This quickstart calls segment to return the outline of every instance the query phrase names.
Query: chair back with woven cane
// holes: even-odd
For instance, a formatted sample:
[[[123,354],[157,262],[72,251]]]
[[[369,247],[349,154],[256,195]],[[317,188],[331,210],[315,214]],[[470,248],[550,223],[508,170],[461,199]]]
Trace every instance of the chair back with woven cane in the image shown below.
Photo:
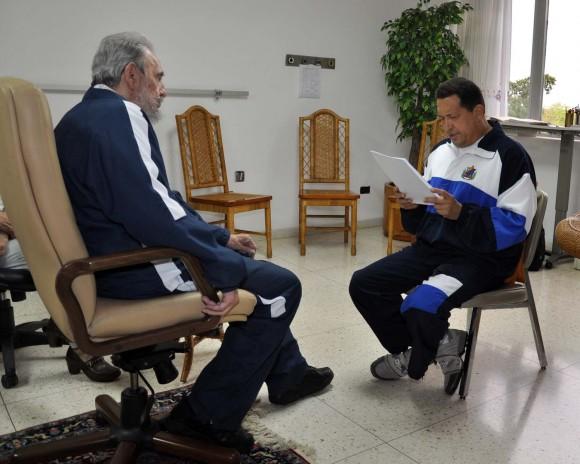
[[[439,119],[423,122],[422,126],[421,137],[417,162],[417,169],[420,174],[423,174],[429,154],[438,143],[445,138],[445,132]]]
[[[393,241],[395,238],[408,240],[413,240],[412,236],[404,231],[397,237],[396,224],[398,229],[402,229],[400,215],[400,208],[398,202],[391,196],[395,193],[395,188],[392,184],[386,185],[385,213],[387,221],[387,225],[386,229],[387,235],[387,255],[391,255],[393,248]],[[422,124],[421,138],[420,143],[416,168],[420,174],[423,174],[428,155],[439,142],[445,137],[445,132],[438,118],[431,121],[427,121]]]
[[[223,214],[224,218],[211,223],[224,223],[226,228],[232,233],[237,233],[241,232],[265,236],[267,244],[266,254],[268,258],[272,257],[271,211],[270,207],[272,196],[268,195],[232,192],[229,188],[221,131],[219,116],[211,114],[203,107],[195,105],[183,113],[176,115],[176,120],[187,200],[195,210]],[[235,227],[235,214],[264,209],[265,231],[242,230]],[[216,189],[220,192],[214,193],[203,193],[199,190]]]
[[[220,121],[219,116],[210,114],[205,108],[196,105],[191,107],[185,112],[176,116],[177,130],[180,146],[185,188],[188,196],[193,194],[195,190],[213,187],[220,187],[223,194],[229,192],[228,180],[223,151]]]
[[[301,255],[305,255],[305,246],[307,229],[314,229],[332,231],[344,231],[344,242],[348,244],[348,234],[351,233],[351,254],[356,255],[356,240],[357,202],[360,195],[350,191],[349,150],[349,120],[341,117],[329,109],[321,109],[310,115],[299,118],[299,207],[300,213],[299,220]],[[309,226],[306,220],[310,218],[344,218],[344,225],[338,226]],[[325,207],[339,206],[344,208],[344,214],[307,214],[307,207]],[[306,188],[310,185],[317,184],[317,188]]]

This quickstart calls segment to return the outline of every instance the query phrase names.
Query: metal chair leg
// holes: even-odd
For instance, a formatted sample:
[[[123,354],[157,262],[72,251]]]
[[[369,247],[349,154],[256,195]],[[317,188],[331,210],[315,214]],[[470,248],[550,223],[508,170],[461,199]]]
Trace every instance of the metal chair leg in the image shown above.
[[[466,353],[465,351],[463,370],[463,375],[460,386],[459,395],[461,399],[465,399],[468,395],[471,377],[478,334],[481,315],[481,309],[477,308],[472,308],[469,324],[469,328],[467,336]]]
[[[525,282],[528,299],[528,308],[532,329],[537,352],[541,368],[544,369],[547,367],[547,359],[542,336],[534,298],[528,276],[526,270],[526,282]]]

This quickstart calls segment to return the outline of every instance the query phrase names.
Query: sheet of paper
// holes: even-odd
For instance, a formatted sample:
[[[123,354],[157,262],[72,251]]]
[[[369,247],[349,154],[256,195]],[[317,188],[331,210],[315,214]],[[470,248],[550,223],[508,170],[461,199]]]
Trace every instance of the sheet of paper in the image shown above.
[[[405,158],[389,156],[375,151],[370,151],[375,160],[391,181],[416,204],[428,204],[423,199],[435,195],[431,191],[431,187],[427,182],[409,162]]]
[[[299,98],[320,98],[320,81],[321,83],[320,74],[321,66],[315,65],[299,65],[300,77]]]

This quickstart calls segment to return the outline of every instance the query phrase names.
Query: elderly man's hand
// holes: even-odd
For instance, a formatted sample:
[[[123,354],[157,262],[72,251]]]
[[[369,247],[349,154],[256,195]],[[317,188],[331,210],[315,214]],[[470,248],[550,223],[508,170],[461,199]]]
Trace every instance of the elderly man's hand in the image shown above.
[[[250,236],[246,234],[231,234],[228,242],[227,246],[232,249],[240,252],[250,257],[254,256],[256,252],[256,244]]]
[[[395,199],[398,203],[401,208],[404,209],[409,210],[417,208],[419,205],[412,202],[412,200],[407,198],[405,193],[400,191],[398,187],[396,185],[395,187],[395,191],[391,198]]]
[[[222,317],[228,314],[239,302],[239,298],[237,289],[232,291],[223,293],[222,300],[216,303],[212,300],[206,296],[202,296],[202,301],[204,305],[202,312],[208,315],[220,316]]]
[[[462,204],[457,201],[454,196],[445,190],[436,188],[432,188],[431,191],[437,195],[426,198],[426,202],[432,203],[437,213],[450,220],[457,220],[462,210]]]
[[[12,225],[6,213],[4,212],[0,212],[0,232],[6,233],[9,237],[13,238],[14,236],[14,230]]]
[[[0,256],[4,256],[6,254],[8,242],[9,242],[9,238],[7,234],[3,232],[0,232]]]

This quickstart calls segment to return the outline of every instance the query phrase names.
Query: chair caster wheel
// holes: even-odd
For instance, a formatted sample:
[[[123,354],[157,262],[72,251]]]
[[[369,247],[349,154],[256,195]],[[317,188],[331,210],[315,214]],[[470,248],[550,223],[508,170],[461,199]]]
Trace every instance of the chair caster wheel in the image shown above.
[[[98,410],[97,409],[95,416],[95,420],[98,425],[104,426],[108,425],[108,422],[106,416],[103,414]]]
[[[12,374],[14,375],[2,375],[1,379],[1,383],[4,388],[12,388],[16,386],[18,384],[19,380],[17,374]]]
[[[546,269],[552,269],[554,265],[551,261],[547,260],[546,260],[544,265]]]

